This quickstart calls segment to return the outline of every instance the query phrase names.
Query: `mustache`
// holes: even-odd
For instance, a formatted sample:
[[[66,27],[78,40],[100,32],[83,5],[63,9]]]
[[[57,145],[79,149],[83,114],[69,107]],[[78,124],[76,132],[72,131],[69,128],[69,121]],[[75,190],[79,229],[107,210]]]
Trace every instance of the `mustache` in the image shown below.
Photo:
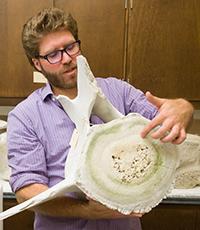
[[[77,68],[77,65],[75,64],[65,64],[63,68],[63,72],[66,72],[71,70]]]

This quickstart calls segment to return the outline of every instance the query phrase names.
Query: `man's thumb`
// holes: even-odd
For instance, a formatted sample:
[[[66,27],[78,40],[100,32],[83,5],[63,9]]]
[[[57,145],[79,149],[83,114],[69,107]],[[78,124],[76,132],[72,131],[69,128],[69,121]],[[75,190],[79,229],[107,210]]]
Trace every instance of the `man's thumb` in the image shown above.
[[[151,94],[148,90],[145,94],[147,98],[147,100],[158,108],[160,108],[163,104],[165,100],[165,99],[157,97],[152,94]]]

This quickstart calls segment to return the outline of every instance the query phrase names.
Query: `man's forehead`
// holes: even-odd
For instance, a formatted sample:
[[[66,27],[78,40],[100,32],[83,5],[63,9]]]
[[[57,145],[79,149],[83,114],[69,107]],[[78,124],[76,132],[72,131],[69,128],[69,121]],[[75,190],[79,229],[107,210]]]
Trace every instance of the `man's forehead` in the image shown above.
[[[64,48],[67,45],[75,41],[75,39],[71,32],[66,30],[63,30],[59,31],[55,31],[44,35],[41,39],[39,43],[39,51],[46,54],[47,53],[51,52],[55,50]]]

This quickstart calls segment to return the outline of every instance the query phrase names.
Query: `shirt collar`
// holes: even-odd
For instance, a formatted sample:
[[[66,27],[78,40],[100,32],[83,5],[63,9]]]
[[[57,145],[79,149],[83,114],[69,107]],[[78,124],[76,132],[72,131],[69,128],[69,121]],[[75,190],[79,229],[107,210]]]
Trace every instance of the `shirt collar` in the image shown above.
[[[49,83],[46,83],[46,87],[45,85],[41,93],[42,99],[43,101],[49,96],[53,97],[53,92]]]

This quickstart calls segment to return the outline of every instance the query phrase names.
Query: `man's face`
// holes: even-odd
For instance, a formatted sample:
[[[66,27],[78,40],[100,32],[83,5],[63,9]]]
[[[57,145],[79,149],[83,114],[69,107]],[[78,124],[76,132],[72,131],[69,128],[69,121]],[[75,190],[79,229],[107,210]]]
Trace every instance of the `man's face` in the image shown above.
[[[54,92],[55,93],[61,90],[69,89],[73,89],[76,88],[77,84],[77,67],[76,58],[80,53],[80,52],[76,54],[78,55],[73,56],[69,56],[67,53],[63,52],[63,57],[61,61],[55,64],[53,64],[49,63],[46,59],[41,58],[37,59],[33,59],[36,68],[44,74],[44,75],[48,80],[51,85]],[[60,30],[62,31],[59,31],[53,32],[44,36],[41,40],[39,44],[39,55],[44,56],[57,50],[61,50],[67,46],[68,45],[74,42],[75,40],[72,34],[68,31]]]

